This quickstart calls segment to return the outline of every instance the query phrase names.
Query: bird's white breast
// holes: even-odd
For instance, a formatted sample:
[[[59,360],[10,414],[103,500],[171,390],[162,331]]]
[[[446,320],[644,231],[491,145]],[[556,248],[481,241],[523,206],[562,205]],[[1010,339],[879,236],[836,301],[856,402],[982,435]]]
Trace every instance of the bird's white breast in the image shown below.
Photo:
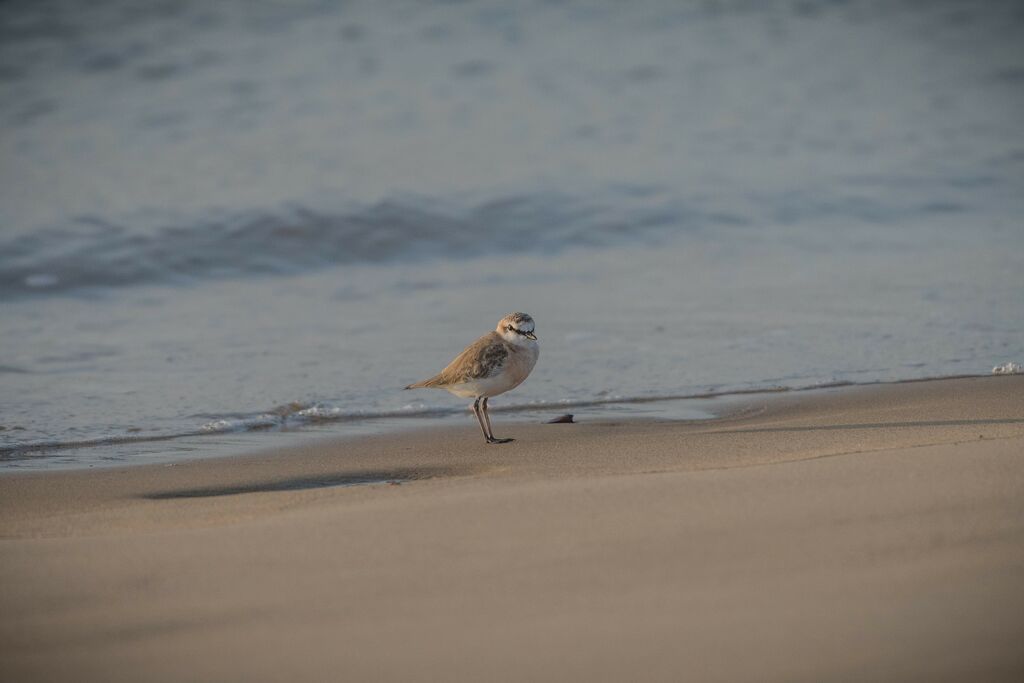
[[[535,341],[528,344],[522,344],[514,345],[502,373],[508,376],[510,384],[509,389],[513,388],[525,380],[534,367],[539,356],[539,348]]]

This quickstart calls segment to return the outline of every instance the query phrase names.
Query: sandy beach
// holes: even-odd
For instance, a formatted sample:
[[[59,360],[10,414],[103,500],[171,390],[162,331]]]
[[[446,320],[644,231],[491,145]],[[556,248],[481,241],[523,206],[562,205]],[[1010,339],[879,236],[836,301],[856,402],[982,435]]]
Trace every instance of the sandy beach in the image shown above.
[[[1024,672],[1024,376],[943,380],[749,396],[733,413],[716,420],[686,423],[634,421],[546,425],[495,420],[495,432],[518,439],[509,446],[485,446],[474,425],[337,441],[292,450],[160,465],[0,476],[0,679],[7,681],[537,680],[770,681],[1019,681]]]
[[[369,681],[514,682],[1024,682],[1024,125],[1024,2],[846,0],[462,2],[278,0],[0,1],[0,553],[0,683]],[[486,446],[468,400],[491,398],[494,434],[515,443]],[[500,329],[519,349],[474,345]],[[421,385],[440,371],[463,396]],[[547,422],[571,411],[576,423]]]

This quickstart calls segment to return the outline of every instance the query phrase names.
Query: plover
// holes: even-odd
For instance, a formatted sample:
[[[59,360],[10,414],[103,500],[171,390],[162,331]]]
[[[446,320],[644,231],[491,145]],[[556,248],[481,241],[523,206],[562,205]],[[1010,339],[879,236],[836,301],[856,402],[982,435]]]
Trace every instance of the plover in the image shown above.
[[[490,423],[487,403],[489,398],[507,392],[523,382],[535,366],[539,353],[534,321],[527,313],[515,312],[502,318],[495,330],[483,336],[468,346],[438,374],[426,380],[408,385],[404,389],[425,388],[442,388],[459,397],[475,399],[472,408],[488,444],[511,442],[511,438],[498,439],[494,437]]]

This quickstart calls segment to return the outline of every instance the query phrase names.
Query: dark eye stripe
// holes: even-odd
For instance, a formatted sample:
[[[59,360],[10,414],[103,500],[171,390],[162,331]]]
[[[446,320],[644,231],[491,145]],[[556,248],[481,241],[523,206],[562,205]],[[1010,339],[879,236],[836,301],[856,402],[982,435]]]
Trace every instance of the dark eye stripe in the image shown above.
[[[517,328],[510,324],[511,325],[506,325],[506,330],[510,332],[514,332],[519,335],[525,337],[529,337],[533,332],[525,332]]]

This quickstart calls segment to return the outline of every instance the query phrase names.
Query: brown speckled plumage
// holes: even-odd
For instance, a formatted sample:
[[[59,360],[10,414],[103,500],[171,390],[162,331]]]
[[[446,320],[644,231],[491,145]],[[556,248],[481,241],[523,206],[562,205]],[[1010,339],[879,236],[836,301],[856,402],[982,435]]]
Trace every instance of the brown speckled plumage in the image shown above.
[[[527,314],[519,312],[513,312],[504,318],[517,326],[528,322],[532,324],[534,322],[531,316]]]

